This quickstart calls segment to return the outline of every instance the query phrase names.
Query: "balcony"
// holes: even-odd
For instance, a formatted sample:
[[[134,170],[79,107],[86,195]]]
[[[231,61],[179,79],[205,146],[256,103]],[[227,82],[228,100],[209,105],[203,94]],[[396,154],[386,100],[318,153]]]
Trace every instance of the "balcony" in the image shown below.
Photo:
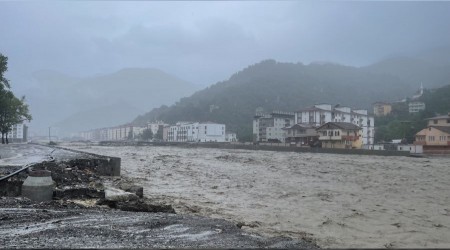
[[[328,141],[333,140],[338,141],[342,140],[342,137],[340,136],[321,136],[320,135],[319,140]]]
[[[346,136],[342,136],[342,140],[351,141],[356,141],[358,138],[358,136],[350,135]]]

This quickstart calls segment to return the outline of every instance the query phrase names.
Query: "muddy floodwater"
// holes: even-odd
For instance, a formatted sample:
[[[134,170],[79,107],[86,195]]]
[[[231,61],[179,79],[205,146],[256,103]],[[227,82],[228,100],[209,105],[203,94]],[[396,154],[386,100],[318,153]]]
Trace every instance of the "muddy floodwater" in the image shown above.
[[[225,219],[241,225],[243,229],[269,236],[285,236],[314,239],[320,247],[371,247],[375,248],[388,247],[450,247],[450,157],[425,158],[369,156],[261,151],[166,147],[117,147],[72,145],[67,147],[79,150],[122,158],[122,174],[135,179],[137,183],[143,186],[145,195],[150,198],[172,204],[178,213],[187,213]]]

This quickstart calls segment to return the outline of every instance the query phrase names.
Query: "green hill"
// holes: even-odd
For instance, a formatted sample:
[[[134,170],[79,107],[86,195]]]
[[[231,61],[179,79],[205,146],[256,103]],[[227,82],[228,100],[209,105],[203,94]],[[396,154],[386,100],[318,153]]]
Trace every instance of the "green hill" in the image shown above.
[[[219,82],[188,97],[182,98],[175,104],[171,106],[162,106],[136,118],[133,122],[139,124],[154,120],[163,120],[169,123],[173,123],[177,121],[213,121],[227,124],[227,130],[237,132],[240,139],[251,139],[252,119],[256,108],[260,107],[267,111],[277,110],[294,111],[314,104],[323,102],[370,109],[373,102],[380,101],[394,101],[412,95],[417,89],[420,83],[405,80],[401,75],[383,71],[382,63],[377,65],[377,69],[349,67],[336,64],[312,64],[306,65],[299,63],[280,63],[273,60],[267,60],[248,67],[232,76],[227,81]]]
[[[415,134],[427,126],[427,122],[426,118],[434,117],[435,116],[448,114],[450,111],[450,84],[442,87],[434,89],[425,89],[423,94],[417,101],[423,101],[426,105],[426,109],[422,112],[410,114],[408,110],[408,102],[397,103],[393,106],[393,110],[391,114],[383,117],[376,117],[375,120],[376,127],[375,140],[376,142],[383,141],[390,141],[394,139],[401,139],[405,138],[409,143],[413,143]]]

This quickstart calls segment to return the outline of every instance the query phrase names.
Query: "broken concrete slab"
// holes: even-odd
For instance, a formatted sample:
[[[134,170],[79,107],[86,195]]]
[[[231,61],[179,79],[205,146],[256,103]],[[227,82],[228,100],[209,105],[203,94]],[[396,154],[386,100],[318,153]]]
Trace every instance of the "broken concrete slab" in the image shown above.
[[[139,199],[139,198],[136,194],[119,189],[111,187],[107,187],[109,188],[105,189],[105,199],[111,201],[130,201]]]

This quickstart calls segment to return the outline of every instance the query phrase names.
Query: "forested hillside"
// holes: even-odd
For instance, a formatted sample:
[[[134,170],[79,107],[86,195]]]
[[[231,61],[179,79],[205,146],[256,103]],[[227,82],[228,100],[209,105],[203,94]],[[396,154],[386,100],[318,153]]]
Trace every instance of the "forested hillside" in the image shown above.
[[[405,138],[409,143],[413,143],[415,134],[427,126],[427,118],[433,117],[439,115],[444,115],[450,113],[450,84],[442,87],[434,89],[426,89],[423,95],[417,100],[425,102],[426,106],[426,110],[418,113],[410,114],[408,111],[408,102],[394,104],[392,113],[390,115],[383,117],[376,117],[375,122],[376,126],[375,141],[390,141],[394,139],[401,139]]]
[[[154,120],[163,120],[169,123],[173,123],[177,121],[211,121],[225,123],[229,131],[237,132],[240,139],[251,139],[252,118],[256,108],[260,107],[267,111],[277,110],[288,111],[293,111],[319,103],[339,104],[354,107],[371,109],[372,102],[381,101],[394,101],[412,95],[420,85],[420,81],[414,82],[406,80],[399,75],[395,75],[389,72],[384,72],[380,64],[375,69],[350,67],[336,64],[322,64],[280,63],[273,60],[267,60],[248,67],[232,76],[228,80],[217,83],[188,97],[180,99],[177,103],[169,107],[163,106],[136,118],[134,122],[139,124]],[[433,85],[439,85],[438,81]]]

